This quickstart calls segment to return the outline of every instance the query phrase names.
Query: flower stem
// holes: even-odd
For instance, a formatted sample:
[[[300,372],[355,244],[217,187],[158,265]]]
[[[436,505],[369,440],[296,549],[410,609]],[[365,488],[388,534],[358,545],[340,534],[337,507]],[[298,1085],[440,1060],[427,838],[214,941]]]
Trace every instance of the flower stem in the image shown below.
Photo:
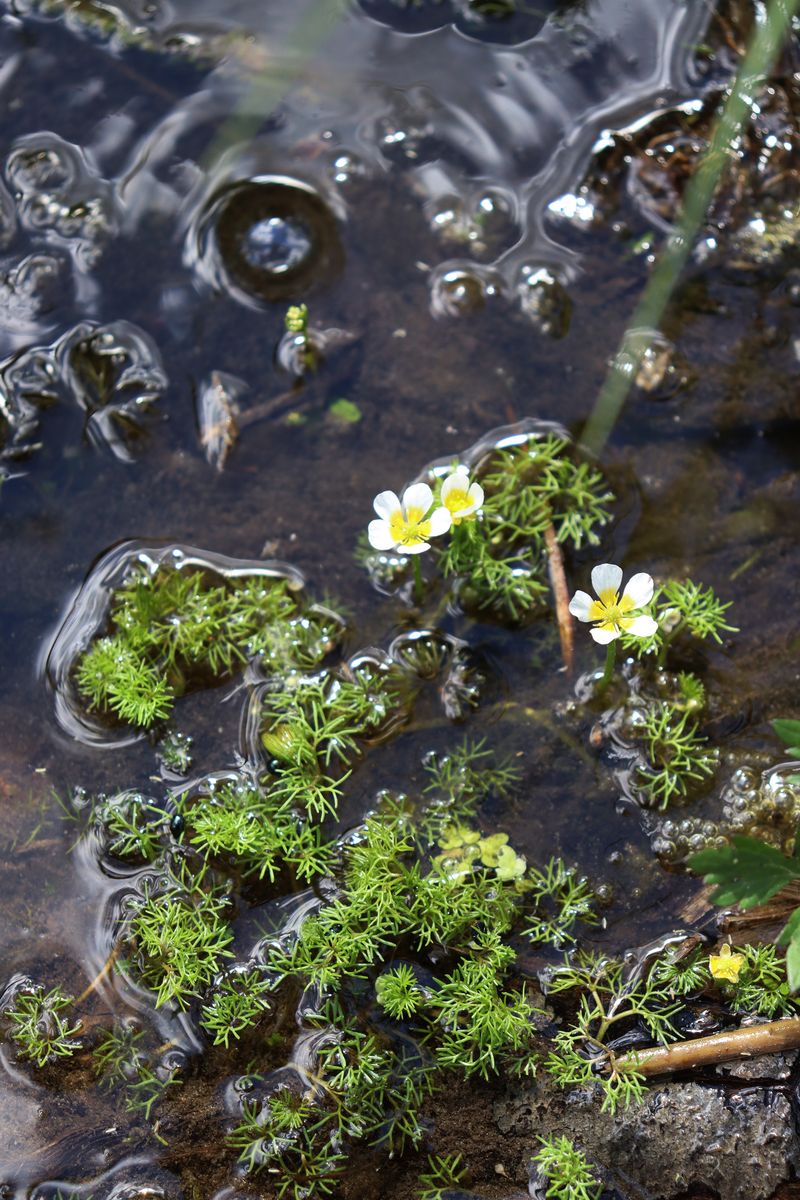
[[[684,628],[686,623],[685,618],[681,618],[669,633],[664,636],[656,661],[659,667],[664,665],[668,651],[677,634]]]
[[[414,573],[414,598],[415,602],[419,607],[423,603],[424,597],[424,586],[421,567],[420,555],[413,555]]]
[[[610,682],[613,674],[616,658],[616,639],[608,643],[607,648],[605,666],[602,678],[598,686],[597,694],[602,696]]]

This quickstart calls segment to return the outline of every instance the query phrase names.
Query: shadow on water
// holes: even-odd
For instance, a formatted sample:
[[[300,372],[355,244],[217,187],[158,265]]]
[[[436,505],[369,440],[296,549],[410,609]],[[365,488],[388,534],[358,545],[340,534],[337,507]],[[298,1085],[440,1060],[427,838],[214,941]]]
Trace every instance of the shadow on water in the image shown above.
[[[24,976],[83,994],[89,1043],[115,1015],[145,1028],[160,1072],[181,1071],[158,1141],[96,1085],[86,1061],[41,1076],[0,1049],[0,1192],[30,1200],[233,1196],[234,1165],[219,1149],[220,1124],[239,1107],[256,1048],[275,1073],[307,1056],[289,996],[270,1045],[207,1053],[190,1017],[158,1010],[131,973],[109,969],[120,911],[147,879],[146,866],[121,867],[63,815],[52,794],[141,792],[173,817],[185,777],[171,777],[148,738],[99,736],[90,719],[70,720],[68,653],[104,613],[103,573],[128,547],[201,546],[205,565],[291,563],[317,600],[331,595],[349,616],[340,661],[363,653],[412,668],[408,599],[377,594],[352,554],[376,493],[415,478],[433,456],[455,457],[485,432],[528,415],[581,430],[676,215],[683,179],[709,142],[710,117],[739,64],[749,30],[734,4],[717,13],[701,0],[494,5],[365,0],[334,8],[317,4],[0,4],[0,469],[4,566],[2,803],[2,991]],[[674,821],[719,822],[734,771],[770,768],[778,753],[767,722],[796,710],[798,640],[783,602],[800,569],[797,394],[800,267],[777,154],[799,150],[796,48],[787,49],[757,107],[731,209],[718,218],[714,244],[690,260],[655,340],[648,334],[624,380],[630,392],[603,461],[617,500],[603,556],[658,576],[692,574],[736,601],[737,639],[703,652],[701,665],[718,698],[708,723],[724,751],[712,783]],[[664,814],[642,810],[629,788],[631,765],[597,714],[576,706],[552,614],[513,629],[449,607],[437,611],[437,672],[417,679],[412,715],[361,763],[347,791],[342,828],[356,827],[383,789],[420,791],[424,756],[452,744],[454,723],[520,764],[521,782],[510,800],[488,800],[478,818],[534,863],[560,853],[601,888],[603,923],[587,931],[586,945],[613,953],[710,918],[704,896],[663,847],[697,832],[664,831]],[[247,716],[263,681],[237,674],[182,695],[174,724],[193,739],[192,779],[232,770],[253,752]],[[308,910],[310,894],[244,884],[234,898],[237,960]],[[367,1157],[342,1194],[403,1199],[413,1194],[417,1172]],[[312,370],[283,326],[287,305],[307,301],[319,359]],[[582,549],[569,563],[571,586],[584,584],[597,552]],[[767,181],[758,212],[747,211],[748,170]],[[596,666],[588,640],[577,645],[577,674]],[[512,1195],[489,1171],[481,1196]],[[531,954],[524,966],[534,977],[548,959]],[[452,707],[474,685],[481,703]],[[771,235],[753,250],[754,220]]]

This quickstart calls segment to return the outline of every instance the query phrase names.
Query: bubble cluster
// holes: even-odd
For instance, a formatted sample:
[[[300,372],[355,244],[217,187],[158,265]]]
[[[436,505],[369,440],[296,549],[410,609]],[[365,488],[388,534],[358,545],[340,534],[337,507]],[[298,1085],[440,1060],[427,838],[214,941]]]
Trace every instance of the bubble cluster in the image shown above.
[[[19,224],[30,233],[54,235],[68,244],[78,263],[85,270],[91,269],[98,260],[103,247],[119,228],[113,186],[100,176],[81,147],[68,142],[51,132],[41,132],[18,139],[6,160],[5,173],[10,192],[13,197]]]
[[[721,794],[722,812],[719,820],[691,816],[680,820],[668,818],[660,822],[651,832],[651,846],[655,855],[672,864],[682,863],[690,855],[705,848],[725,846],[731,835],[749,835],[787,852],[791,850],[800,821],[800,785],[797,766],[780,766],[761,772],[754,766],[745,764],[737,767]]]
[[[691,854],[710,847],[720,847],[727,844],[727,839],[721,831],[720,825],[713,821],[696,817],[689,817],[679,820],[668,819],[661,822],[651,839],[651,847],[654,854],[670,863],[676,864],[682,862]]]

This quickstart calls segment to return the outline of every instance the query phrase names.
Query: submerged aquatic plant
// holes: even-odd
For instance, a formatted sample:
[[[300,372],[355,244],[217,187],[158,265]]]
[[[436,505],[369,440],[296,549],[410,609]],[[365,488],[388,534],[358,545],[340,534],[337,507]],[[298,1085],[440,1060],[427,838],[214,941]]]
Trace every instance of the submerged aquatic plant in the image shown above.
[[[644,743],[648,766],[637,768],[637,782],[644,792],[650,804],[665,809],[672,799],[685,795],[691,785],[700,782],[713,773],[719,755],[699,733],[697,724],[692,720],[689,712],[679,712],[669,703],[657,703],[646,711],[639,733]]]
[[[107,628],[81,659],[74,678],[91,705],[143,725],[162,718],[184,690],[252,662],[242,753],[235,769],[193,781],[163,804],[132,794],[91,809],[113,856],[145,862],[119,916],[116,969],[126,972],[232,1056],[250,1050],[270,1023],[280,1044],[277,991],[301,1003],[304,1023],[319,1027],[291,1086],[264,1079],[264,1096],[245,1101],[230,1140],[248,1171],[266,1171],[282,1197],[332,1193],[353,1143],[366,1142],[395,1153],[424,1144],[426,1100],[445,1070],[484,1080],[502,1070],[530,1074],[543,1067],[565,1086],[598,1085],[610,1110],[643,1095],[646,1076],[618,1051],[620,1035],[666,1043],[690,980],[748,1011],[782,1011],[780,970],[742,950],[723,978],[711,960],[679,975],[579,953],[578,925],[596,921],[593,888],[560,857],[535,866],[502,829],[484,828],[492,799],[509,797],[519,773],[510,763],[495,762],[483,742],[468,742],[426,759],[427,783],[418,795],[382,794],[362,826],[340,833],[347,783],[360,760],[407,719],[415,689],[441,672],[446,634],[423,630],[412,651],[405,633],[386,652],[370,650],[338,664],[323,661],[343,629],[333,613],[307,605],[286,579],[226,580],[204,571],[159,570],[133,574],[112,601]],[[575,462],[565,439],[549,436],[486,454],[471,473],[459,463],[398,495],[381,492],[368,533],[372,548],[414,560],[419,599],[423,552],[467,607],[517,619],[546,593],[548,569],[565,549],[597,544],[612,498],[595,468]],[[631,638],[661,656],[681,631],[714,639],[728,628],[725,603],[692,582],[662,584],[640,571],[623,589],[621,568],[602,562],[591,572],[598,599],[578,591],[568,608],[608,650],[605,684],[618,642]],[[635,776],[641,791],[662,807],[711,773],[714,756],[695,723],[706,696],[701,680],[685,671],[657,684],[670,698],[645,699],[635,732],[644,750]],[[128,1086],[147,1116],[163,1093],[159,1072],[134,1038],[114,1030],[95,1056],[102,1076]],[[234,901],[258,904],[311,882],[296,921],[266,930],[250,956],[232,963]],[[568,951],[547,980],[548,1003],[561,1004],[559,1032],[545,1031],[514,942],[519,935],[546,951]],[[551,1195],[593,1196],[596,1183],[575,1148],[551,1141],[539,1152]],[[442,1158],[421,1180],[424,1195],[439,1195],[458,1180],[461,1165]]]
[[[473,470],[456,461],[441,479],[430,473],[435,492],[425,484],[413,484],[412,488],[426,488],[426,507],[415,515],[415,522],[436,518],[437,529],[421,538],[413,528],[402,542],[407,523],[393,493],[381,494],[391,498],[391,511],[382,504],[370,529],[370,543],[376,551],[417,554],[428,548],[434,535],[435,562],[454,594],[465,606],[517,621],[541,602],[547,591],[547,565],[552,553],[552,544],[577,547],[599,542],[599,530],[609,520],[608,504],[613,498],[596,469],[574,462],[566,439],[550,433],[530,439],[513,448],[489,451]],[[415,599],[420,603],[424,592],[418,563],[415,567]],[[396,529],[389,528],[393,512]]]
[[[215,986],[210,1000],[203,1006],[201,1024],[212,1037],[213,1043],[227,1048],[231,1039],[237,1040],[245,1030],[253,1025],[273,1007],[269,998],[274,985],[256,969],[243,972],[227,971]]]
[[[527,899],[533,910],[526,923],[525,933],[535,943],[547,943],[559,948],[575,943],[574,926],[579,922],[594,924],[599,920],[594,909],[594,894],[589,882],[559,858],[551,858],[543,869],[532,868],[527,874]]]
[[[253,658],[272,670],[313,667],[324,657],[341,633],[341,623],[333,612],[320,606],[304,606],[290,581],[281,577],[253,576],[215,582],[208,572],[199,570],[160,568],[154,572],[141,568],[132,571],[122,587],[115,592],[109,611],[108,632],[94,641],[80,657],[74,672],[77,689],[92,709],[138,727],[147,727],[169,716],[176,698],[191,687],[220,679]]]
[[[603,1093],[602,1109],[612,1112],[642,1098],[646,1080],[634,1063],[623,1066],[611,1044],[620,1024],[641,1021],[654,1041],[665,1043],[676,1036],[670,1020],[682,1006],[670,987],[656,972],[636,968],[632,971],[621,962],[600,956],[581,955],[551,973],[548,983],[549,995],[573,990],[577,996],[578,1006],[572,1023],[557,1033],[544,1067],[562,1084],[567,1086],[599,1083]]]
[[[179,876],[170,876],[165,889],[158,890],[145,881],[142,898],[133,904],[126,932],[129,958],[136,966],[143,983],[156,992],[156,1006],[172,1003],[183,1009],[211,983],[224,958],[233,956],[229,946],[234,936],[223,915],[228,906],[228,900],[214,891],[204,890],[204,870],[189,882],[185,871]]]
[[[641,659],[653,655],[659,665],[663,665],[672,645],[683,632],[699,640],[712,640],[721,644],[723,633],[739,631],[726,618],[732,602],[722,601],[711,588],[696,583],[690,579],[682,580],[671,579],[658,586],[653,595],[650,608],[657,626],[648,637],[633,637],[624,633],[621,642],[623,649]]]
[[[16,990],[10,1001],[0,1012],[0,1021],[8,1024],[8,1035],[16,1043],[18,1057],[31,1062],[39,1068],[74,1054],[81,1044],[74,1037],[81,1031],[81,1021],[71,1024],[64,1014],[72,1007],[73,998],[65,994],[58,985],[46,992],[42,985],[26,984]]]
[[[150,1056],[142,1045],[145,1039],[144,1031],[136,1029],[128,1024],[116,1023],[114,1028],[105,1032],[93,1055],[95,1073],[104,1087],[108,1089],[121,1087],[126,1111],[142,1114],[145,1120],[152,1120],[152,1109],[160,1103],[167,1089],[180,1082],[172,1071],[157,1073]]]

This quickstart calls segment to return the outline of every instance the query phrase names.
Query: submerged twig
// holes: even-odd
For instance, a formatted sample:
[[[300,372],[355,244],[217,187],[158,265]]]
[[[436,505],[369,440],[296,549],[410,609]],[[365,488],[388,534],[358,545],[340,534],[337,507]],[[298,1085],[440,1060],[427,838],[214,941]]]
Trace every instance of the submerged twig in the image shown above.
[[[121,944],[118,943],[112,950],[104,964],[100,970],[75,1002],[77,1004],[83,1003],[105,978],[109,976],[112,969],[121,951]]]
[[[693,1069],[704,1066],[744,1059],[800,1048],[800,1016],[740,1028],[680,1043],[635,1051],[616,1059],[615,1068],[617,1072],[634,1071],[648,1077]]]
[[[569,593],[564,568],[563,558],[554,527],[551,520],[544,532],[548,561],[548,568],[555,601],[561,650],[565,668],[568,673],[572,671],[573,663],[573,623],[569,608]]]
[[[296,405],[298,394],[302,389],[295,386],[290,389],[278,395],[244,410],[239,414],[238,423],[239,430],[267,418],[273,417]]]

